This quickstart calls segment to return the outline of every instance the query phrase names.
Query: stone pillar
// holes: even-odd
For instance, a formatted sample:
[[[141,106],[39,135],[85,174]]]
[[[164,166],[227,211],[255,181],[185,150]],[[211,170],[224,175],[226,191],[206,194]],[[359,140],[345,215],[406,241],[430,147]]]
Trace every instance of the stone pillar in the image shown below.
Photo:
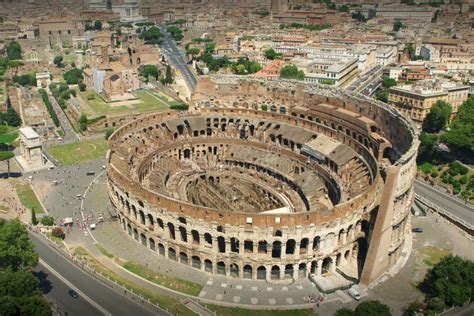
[[[298,264],[293,264],[293,279],[296,280],[298,279],[299,268]]]
[[[317,276],[321,276],[322,270],[322,260],[318,260],[317,262],[316,273]]]

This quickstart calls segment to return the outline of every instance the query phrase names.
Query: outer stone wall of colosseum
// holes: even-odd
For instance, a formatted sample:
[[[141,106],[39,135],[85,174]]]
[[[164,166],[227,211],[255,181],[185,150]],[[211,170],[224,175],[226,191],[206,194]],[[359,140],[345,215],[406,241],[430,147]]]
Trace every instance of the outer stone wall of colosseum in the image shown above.
[[[264,279],[275,282],[286,282],[313,274],[320,275],[361,261],[361,248],[369,248],[368,254],[373,262],[365,266],[368,283],[375,281],[389,268],[397,264],[410,233],[410,210],[413,199],[413,183],[416,170],[415,160],[418,143],[415,132],[409,123],[393,110],[372,100],[326,88],[287,83],[282,86],[257,80],[239,81],[228,82],[205,80],[199,84],[191,103],[202,105],[196,110],[197,115],[211,116],[215,115],[253,117],[292,124],[324,134],[349,146],[366,159],[374,175],[373,182],[363,194],[330,208],[314,212],[301,212],[285,214],[251,214],[211,209],[158,194],[131,181],[131,177],[113,163],[114,157],[123,145],[123,139],[131,134],[147,133],[149,128],[169,119],[179,118],[181,114],[169,112],[144,116],[120,128],[110,137],[111,149],[108,155],[109,196],[118,213],[122,227],[130,237],[158,254],[206,272],[250,279]],[[144,163],[138,170],[140,174],[149,172],[151,155],[157,149],[144,143],[137,146],[130,156],[140,156]],[[262,102],[278,107],[280,113],[260,111]],[[381,204],[382,194],[390,197],[390,201]],[[215,104],[210,107],[201,106],[210,100]],[[389,172],[390,186],[385,185]],[[170,147],[180,145],[176,140]],[[184,141],[188,143],[195,141],[191,138]]]

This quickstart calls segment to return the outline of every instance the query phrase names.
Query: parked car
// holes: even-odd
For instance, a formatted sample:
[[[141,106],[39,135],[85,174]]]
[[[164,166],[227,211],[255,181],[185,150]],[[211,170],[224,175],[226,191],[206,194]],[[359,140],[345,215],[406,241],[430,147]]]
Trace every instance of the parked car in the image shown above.
[[[71,289],[72,290],[68,290],[70,291],[68,292],[70,296],[74,298],[78,298],[79,296],[77,292],[75,290]]]
[[[348,293],[354,300],[359,301],[361,297],[360,293],[359,292],[356,288],[352,287],[348,290]]]
[[[423,233],[423,228],[419,227],[415,227],[417,228],[413,228],[412,231],[412,232],[419,233]]]

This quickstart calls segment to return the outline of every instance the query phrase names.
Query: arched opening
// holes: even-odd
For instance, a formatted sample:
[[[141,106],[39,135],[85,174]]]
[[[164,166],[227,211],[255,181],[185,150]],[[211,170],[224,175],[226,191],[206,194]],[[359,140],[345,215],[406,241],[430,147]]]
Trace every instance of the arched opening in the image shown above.
[[[313,241],[313,250],[316,251],[320,251],[321,241],[321,240],[320,236],[316,236]]]
[[[317,265],[318,267],[317,261],[312,261],[311,265],[310,272],[314,274],[317,272]]]
[[[159,243],[158,246],[158,252],[159,254],[164,256],[165,254],[165,248],[163,244]]]
[[[192,267],[197,269],[201,269],[201,259],[197,256],[192,256]]]
[[[145,216],[143,211],[141,210],[139,211],[140,219],[140,223],[143,225],[145,225]]]
[[[193,230],[191,231],[192,239],[193,244],[199,244],[200,242],[200,238],[199,233],[195,230]]]
[[[253,241],[249,240],[245,240],[244,243],[244,252],[247,253],[253,253]]]
[[[300,263],[298,267],[298,276],[299,278],[303,278],[307,275],[306,274],[307,267],[305,263]]]
[[[261,266],[257,268],[257,280],[265,280],[266,278],[266,268],[263,266]]]
[[[212,261],[211,261],[208,259],[207,258],[204,262],[205,271],[208,272],[212,272],[213,268],[213,266]]]
[[[341,262],[341,257],[342,257],[341,253],[338,253],[336,257],[336,267],[339,267]]]
[[[274,236],[277,237],[282,237],[282,231],[280,230],[276,230]]]
[[[164,224],[162,220],[163,219],[157,218],[156,220],[158,224],[158,226],[162,229],[164,229]]]
[[[134,239],[137,241],[139,241],[139,236],[138,231],[135,227],[133,231],[134,235]]]
[[[127,225],[128,233],[131,237],[132,235],[132,228],[130,224]]]
[[[258,253],[261,254],[266,254],[267,252],[267,242],[265,241],[259,241],[258,246]]]
[[[292,279],[293,277],[294,270],[293,265],[294,264],[288,264],[284,266],[286,267],[285,268],[284,275],[285,279]]]
[[[172,260],[177,261],[177,258],[175,249],[170,247],[168,250],[168,258]]]
[[[274,265],[271,269],[271,279],[274,280],[279,280],[280,278],[280,267],[276,265]]]
[[[237,238],[233,237],[230,240],[230,244],[231,252],[238,253],[239,253],[239,240]]]
[[[341,245],[345,243],[345,233],[344,229],[342,229],[339,231],[338,238],[338,244]]]
[[[300,243],[300,254],[304,254],[307,253],[309,240],[307,239],[309,238],[303,238]]]
[[[322,265],[322,274],[328,273],[331,272],[332,268],[332,263],[333,265],[332,259],[329,257],[328,257],[324,259]]]
[[[226,275],[225,264],[223,261],[218,261],[216,265],[217,269],[217,274]]]
[[[280,258],[281,256],[281,242],[279,241],[274,241],[272,247],[272,258]]]
[[[207,233],[205,233],[204,236],[205,241],[207,245],[212,246],[212,238],[211,234]]]
[[[181,226],[179,228],[181,239],[183,242],[187,242],[187,232],[185,227]]]
[[[155,241],[151,238],[149,238],[149,245],[150,249],[154,251],[156,250]]]
[[[143,233],[139,235],[141,236],[140,237],[142,245],[147,246],[147,238]]]
[[[288,239],[286,245],[286,254],[293,254],[295,253],[295,249],[296,243],[294,239]]]
[[[217,236],[218,250],[221,253],[225,253],[226,246],[225,244],[225,240],[223,236],[219,236],[218,238]]]
[[[154,223],[153,216],[150,214],[147,215],[148,219],[148,224],[149,228],[154,229]]]
[[[167,224],[169,232],[169,237],[174,240],[175,240],[175,231],[174,224],[173,224],[170,222]]]
[[[187,265],[188,263],[188,257],[186,253],[184,252],[180,252],[179,257],[180,259],[178,260],[182,263]]]
[[[252,279],[252,267],[249,265],[245,265],[243,268],[243,278],[246,279]]]
[[[239,276],[239,268],[237,264],[233,263],[230,266],[230,276],[236,278],[240,277]]]

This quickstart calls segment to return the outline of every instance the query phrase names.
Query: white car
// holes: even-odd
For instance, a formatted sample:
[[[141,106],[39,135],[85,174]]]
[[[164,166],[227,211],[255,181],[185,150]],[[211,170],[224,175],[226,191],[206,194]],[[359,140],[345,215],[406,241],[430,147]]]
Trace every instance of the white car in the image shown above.
[[[359,292],[356,288],[352,287],[348,290],[348,293],[354,300],[359,301],[361,297],[360,293]]]

